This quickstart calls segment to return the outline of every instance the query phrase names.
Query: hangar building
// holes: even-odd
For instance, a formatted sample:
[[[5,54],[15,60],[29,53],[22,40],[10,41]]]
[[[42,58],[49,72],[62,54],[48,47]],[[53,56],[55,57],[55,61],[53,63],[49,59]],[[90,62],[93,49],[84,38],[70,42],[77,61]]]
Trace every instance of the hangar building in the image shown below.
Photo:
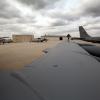
[[[34,38],[34,35],[12,35],[13,42],[32,42]]]

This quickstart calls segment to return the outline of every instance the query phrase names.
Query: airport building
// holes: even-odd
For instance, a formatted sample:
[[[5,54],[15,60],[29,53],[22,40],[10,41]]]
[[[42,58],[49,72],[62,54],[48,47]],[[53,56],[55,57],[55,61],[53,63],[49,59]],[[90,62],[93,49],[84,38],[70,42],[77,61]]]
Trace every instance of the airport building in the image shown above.
[[[13,42],[32,42],[34,38],[34,35],[12,35]]]

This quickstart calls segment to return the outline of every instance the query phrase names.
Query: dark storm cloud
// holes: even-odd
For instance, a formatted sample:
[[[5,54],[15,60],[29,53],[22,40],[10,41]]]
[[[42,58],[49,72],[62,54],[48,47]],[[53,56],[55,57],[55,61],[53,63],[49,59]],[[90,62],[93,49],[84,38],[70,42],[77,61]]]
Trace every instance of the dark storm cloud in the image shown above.
[[[89,14],[95,17],[96,16],[100,16],[100,8],[99,10],[100,4],[99,6],[86,8],[84,12],[86,12],[86,14]]]
[[[100,17],[97,17],[93,18],[95,17],[90,17],[86,22],[84,25],[85,26],[89,26],[90,25],[95,26],[95,24],[99,24],[100,22]]]
[[[1,0],[3,1],[0,1],[0,10],[1,10],[5,8],[6,4],[5,0]]]
[[[78,20],[77,19],[80,17],[76,15],[75,14],[66,12],[67,13],[59,12],[55,12],[48,15],[52,18],[58,19],[62,20],[61,19],[63,20],[72,21]]]
[[[22,4],[30,5],[36,9],[42,9],[48,6],[53,5],[55,5],[53,4],[59,1],[60,0],[16,0],[18,1],[24,3]]]
[[[83,2],[82,9],[81,15],[82,14],[83,15],[94,16],[95,17],[100,16],[100,0],[87,0],[89,1],[84,0],[87,2]]]
[[[45,7],[47,2],[44,0],[17,0],[27,5],[35,6],[34,7],[34,8],[39,9],[44,8]]]
[[[17,13],[15,13],[19,11],[12,10],[8,9],[10,10],[5,9],[5,10],[0,11],[0,17],[3,18],[9,19],[12,18],[17,18],[21,16]]]
[[[64,20],[57,20],[50,25],[52,26],[63,26],[69,24]]]
[[[71,21],[76,21],[81,19],[79,18],[86,17],[90,16],[95,18],[96,17],[100,16],[100,1],[98,0],[87,0],[89,1],[85,0],[81,2],[80,0],[80,6],[77,8],[73,8],[75,9],[70,10],[70,12],[64,11],[65,12],[61,11],[63,12],[60,11],[56,12],[58,11],[48,12],[47,15],[48,16],[55,19],[59,19],[66,20],[70,22]]]
[[[0,1],[0,18],[6,18],[7,19],[16,17],[20,17],[19,12],[20,11],[10,6],[10,4],[6,1],[8,0],[4,0]]]
[[[17,18],[17,22],[15,23],[22,24],[31,24],[36,22],[35,19],[35,17],[31,17],[25,18],[27,17],[23,18],[25,17],[19,17],[21,18]]]

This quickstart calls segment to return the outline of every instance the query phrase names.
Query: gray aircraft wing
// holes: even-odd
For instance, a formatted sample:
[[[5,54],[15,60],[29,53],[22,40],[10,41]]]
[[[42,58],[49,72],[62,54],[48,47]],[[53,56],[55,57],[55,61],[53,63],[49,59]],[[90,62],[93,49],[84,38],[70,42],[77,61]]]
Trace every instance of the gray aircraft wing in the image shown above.
[[[23,69],[19,71],[11,72],[0,72],[0,100],[100,100],[100,63],[87,52],[78,45],[74,43],[68,43],[64,42],[57,45],[57,46],[51,49],[45,54],[42,57],[35,61],[34,62]]]

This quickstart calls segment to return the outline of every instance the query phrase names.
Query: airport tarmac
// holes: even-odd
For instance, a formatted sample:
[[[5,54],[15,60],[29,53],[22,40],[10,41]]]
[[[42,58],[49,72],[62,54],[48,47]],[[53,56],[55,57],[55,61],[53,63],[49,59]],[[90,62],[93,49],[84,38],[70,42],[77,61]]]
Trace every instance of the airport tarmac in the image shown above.
[[[11,43],[3,45],[0,45],[0,70],[13,70],[20,69],[27,65],[28,64],[29,64],[36,59],[38,59],[41,55],[42,57],[43,52],[42,51],[47,48],[50,48],[54,46],[60,42],[61,41],[49,41],[47,42],[43,42],[27,43]]]
[[[42,42],[37,43],[39,42],[31,43],[13,43],[2,45],[0,45],[0,70],[15,70],[23,68],[23,67],[28,65],[29,64],[30,64],[35,60],[42,56],[43,53],[44,55],[43,50],[45,50],[47,48],[51,48],[55,46],[62,41],[57,40],[59,41],[49,40],[51,41],[40,43]],[[80,40],[73,40],[70,42],[85,44],[83,43],[88,44],[92,44],[97,46],[100,47],[100,44],[96,43],[87,42]],[[67,40],[63,40],[66,41],[67,43]]]

